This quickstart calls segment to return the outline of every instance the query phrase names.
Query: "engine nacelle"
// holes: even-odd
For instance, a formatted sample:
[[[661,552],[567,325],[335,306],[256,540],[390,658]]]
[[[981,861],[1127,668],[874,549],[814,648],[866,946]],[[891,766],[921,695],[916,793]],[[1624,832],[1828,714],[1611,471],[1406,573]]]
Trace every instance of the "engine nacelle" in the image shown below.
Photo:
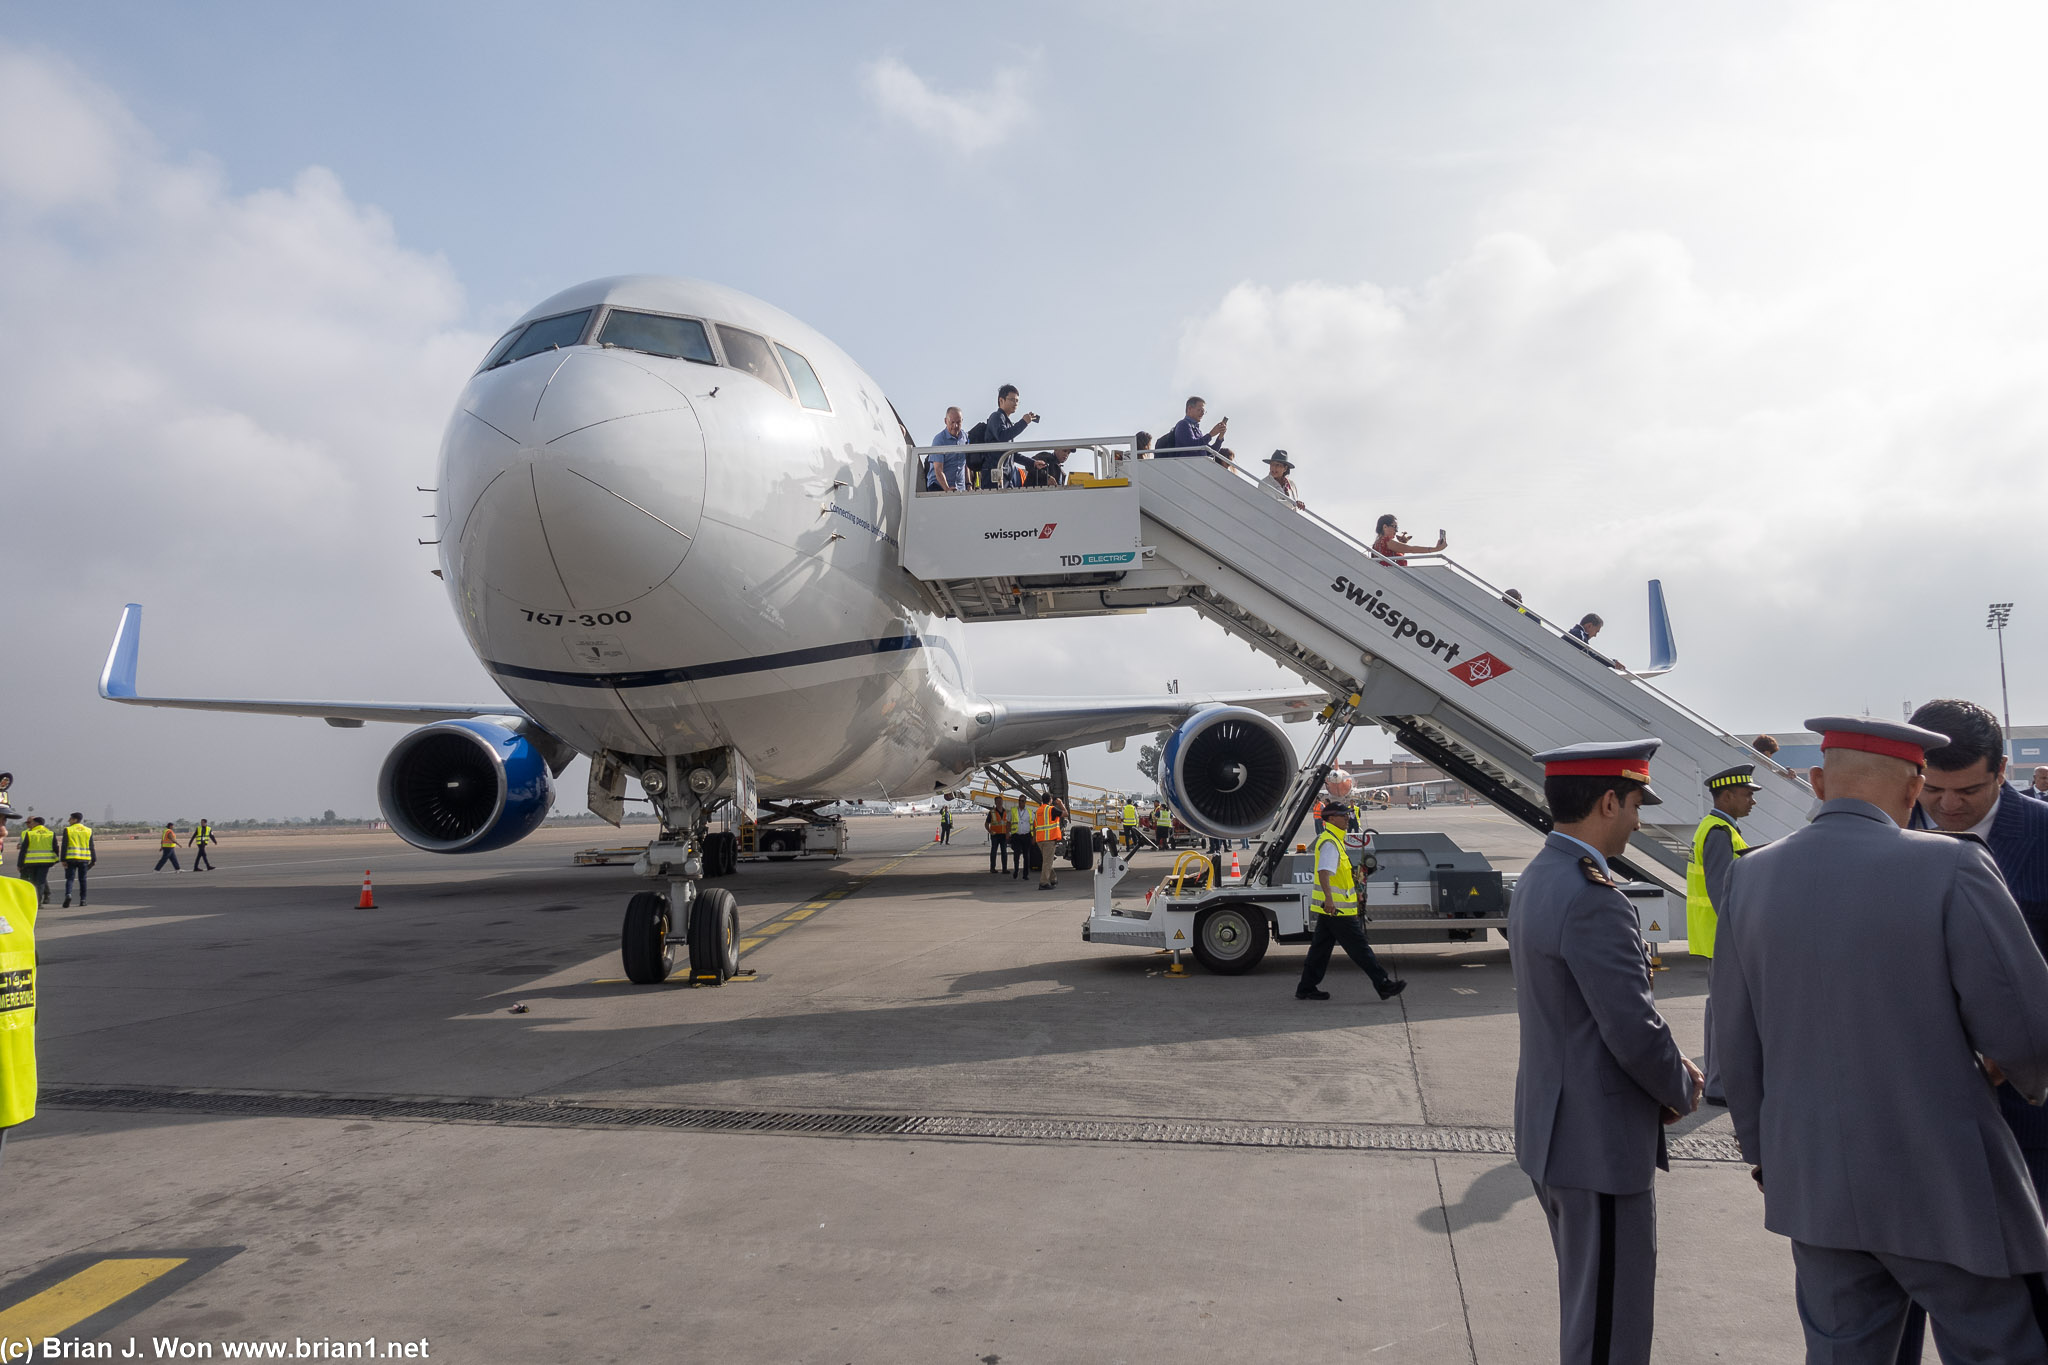
[[[498,723],[466,719],[435,723],[406,735],[387,756],[378,779],[379,804],[393,829],[408,843],[423,850],[444,853],[484,852],[512,844],[537,829],[553,806],[554,784],[546,759],[532,741]]]
[[[1170,736],[1159,764],[1161,790],[1171,807],[1190,828],[1214,838],[1244,838],[1264,831],[1281,809],[1300,763],[1290,741],[1271,718],[1245,707],[1216,707],[1193,714]]]

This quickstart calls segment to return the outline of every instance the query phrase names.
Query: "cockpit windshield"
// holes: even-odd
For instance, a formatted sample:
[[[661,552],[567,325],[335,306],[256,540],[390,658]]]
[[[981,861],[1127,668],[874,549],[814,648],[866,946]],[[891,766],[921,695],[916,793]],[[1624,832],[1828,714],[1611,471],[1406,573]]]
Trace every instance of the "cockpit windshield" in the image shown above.
[[[830,411],[830,406],[822,386],[813,368],[803,356],[777,342],[775,348],[783,360],[796,390],[797,397],[803,407],[823,411]]]
[[[754,375],[787,396],[791,395],[789,385],[766,340],[757,334],[720,323],[717,329],[728,365]]]
[[[704,324],[693,319],[614,309],[608,315],[596,339],[601,344],[707,364],[717,364]]]
[[[593,310],[585,309],[576,312],[538,320],[528,324],[508,345],[502,340],[482,368],[488,369],[515,362],[542,351],[574,345],[580,340]]]

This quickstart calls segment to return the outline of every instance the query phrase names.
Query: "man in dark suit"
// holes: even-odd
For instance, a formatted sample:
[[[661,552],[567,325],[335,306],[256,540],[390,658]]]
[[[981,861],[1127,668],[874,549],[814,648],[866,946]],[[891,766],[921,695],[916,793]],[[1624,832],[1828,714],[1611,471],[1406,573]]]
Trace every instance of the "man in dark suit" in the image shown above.
[[[1533,1182],[1550,1228],[1560,1279],[1560,1360],[1567,1365],[1627,1365],[1650,1360],[1656,1257],[1654,1173],[1668,1167],[1662,1127],[1696,1108],[1705,1079],[1682,1054],[1655,1003],[1636,911],[1616,885],[1607,859],[1619,856],[1638,827],[1640,806],[1659,802],[1649,787],[1649,759],[1661,741],[1651,739],[1618,744],[1580,744],[1535,755],[1545,766],[1545,793],[1555,827],[1518,882],[1508,929],[1521,1031],[1514,1120],[1517,1162]]]
[[[1887,1365],[1897,1357],[1912,1302],[1927,1306],[1944,1360],[2048,1365],[2042,1313],[2048,1306],[2048,1234],[2021,1150],[2000,1114],[1994,1086],[2008,1079],[2033,1104],[2048,1096],[2048,968],[1986,848],[1975,840],[1904,830],[1920,792],[1925,755],[1951,743],[1947,734],[1867,717],[1820,717],[1805,724],[1821,734],[1824,765],[1811,773],[1819,805],[1809,825],[1736,861],[1718,926],[1713,981],[1717,1054],[1738,1142],[1765,1196],[1765,1226],[1791,1240],[1809,1361]]]

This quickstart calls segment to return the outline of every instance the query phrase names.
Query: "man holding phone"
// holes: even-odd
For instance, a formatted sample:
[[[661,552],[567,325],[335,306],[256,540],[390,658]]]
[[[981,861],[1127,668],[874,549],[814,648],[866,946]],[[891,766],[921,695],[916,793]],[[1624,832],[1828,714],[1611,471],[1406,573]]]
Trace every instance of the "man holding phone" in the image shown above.
[[[1206,410],[1205,400],[1197,395],[1186,399],[1184,418],[1174,425],[1164,442],[1155,451],[1156,457],[1178,457],[1206,453],[1217,454],[1227,459],[1233,456],[1222,444],[1228,425],[1228,417],[1221,419],[1205,434],[1200,425]]]

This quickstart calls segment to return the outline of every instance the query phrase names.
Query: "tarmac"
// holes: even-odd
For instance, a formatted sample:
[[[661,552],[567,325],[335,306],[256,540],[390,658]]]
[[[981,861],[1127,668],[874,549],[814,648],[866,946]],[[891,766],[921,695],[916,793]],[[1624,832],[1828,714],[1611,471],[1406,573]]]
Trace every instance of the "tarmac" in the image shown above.
[[[1510,1145],[1518,1027],[1504,944],[1389,948],[1382,956],[1411,987],[1385,1004],[1340,955],[1321,1004],[1292,998],[1304,948],[1277,945],[1250,975],[1170,977],[1158,954],[1080,942],[1090,878],[1064,868],[1056,891],[989,874],[983,834],[963,822],[950,846],[933,846],[931,818],[855,818],[847,859],[744,865],[736,878],[751,974],[718,988],[624,984],[616,950],[631,871],[570,865],[575,849],[630,841],[606,827],[550,829],[495,855],[423,855],[385,834],[228,839],[213,873],[152,873],[153,843],[105,843],[89,909],[49,907],[40,921],[41,1113],[9,1134],[0,1163],[0,1339],[56,1332],[131,1359],[222,1358],[245,1343],[279,1343],[284,1358],[421,1358],[446,1361],[1077,1362],[1227,1361],[1524,1362],[1556,1358],[1555,1271],[1546,1228]],[[1788,1244],[1763,1230],[1761,1198],[1734,1153],[1725,1110],[1703,1110],[1674,1127],[1673,1170],[1660,1177],[1659,1362],[1800,1360]],[[1438,829],[1516,869],[1535,838],[1491,809],[1379,812],[1378,828]],[[1698,1055],[1706,973],[1678,948],[1656,990],[1683,1047]],[[363,868],[374,870],[377,909],[355,909]]]

